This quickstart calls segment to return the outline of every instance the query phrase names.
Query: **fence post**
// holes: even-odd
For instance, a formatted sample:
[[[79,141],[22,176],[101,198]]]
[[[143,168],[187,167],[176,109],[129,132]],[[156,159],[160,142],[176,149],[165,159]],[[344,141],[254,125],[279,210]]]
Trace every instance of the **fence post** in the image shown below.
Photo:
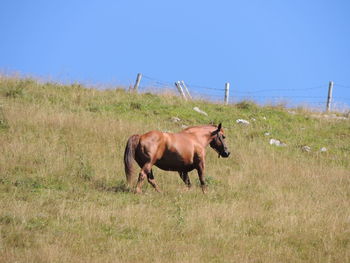
[[[134,91],[137,92],[138,92],[138,88],[142,77],[142,75],[143,74],[139,73],[137,75],[136,81],[134,87]]]
[[[181,84],[184,89],[187,96],[191,101],[192,99],[192,98],[190,94],[188,89],[183,80],[182,79]]]
[[[327,101],[326,110],[328,113],[331,109],[332,97],[332,91],[334,83],[335,82],[331,81],[329,83],[328,92]]]
[[[176,86],[179,92],[183,98],[184,100],[188,100],[187,99],[181,86],[180,81],[176,81],[178,82],[175,82],[175,86]]]
[[[225,84],[225,94],[224,101],[227,106],[229,99],[229,93],[230,83],[228,82],[226,83]]]

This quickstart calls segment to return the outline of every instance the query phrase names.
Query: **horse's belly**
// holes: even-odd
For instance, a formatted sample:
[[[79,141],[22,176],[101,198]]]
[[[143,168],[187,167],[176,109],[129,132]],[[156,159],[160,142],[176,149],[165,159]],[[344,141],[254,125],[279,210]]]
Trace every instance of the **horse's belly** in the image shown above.
[[[171,162],[171,160],[161,159],[154,164],[157,166],[157,167],[163,170],[170,171],[190,171],[194,169],[194,166],[192,162],[190,163],[186,163],[182,161],[175,162]]]

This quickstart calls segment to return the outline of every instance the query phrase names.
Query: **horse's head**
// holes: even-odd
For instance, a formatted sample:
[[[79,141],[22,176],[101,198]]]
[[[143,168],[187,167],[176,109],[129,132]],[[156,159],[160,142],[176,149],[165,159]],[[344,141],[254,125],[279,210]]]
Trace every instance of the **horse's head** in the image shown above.
[[[219,158],[221,156],[225,158],[227,158],[230,154],[226,145],[225,138],[223,131],[221,128],[222,127],[221,123],[220,123],[215,131],[214,131],[210,134],[212,135],[210,143],[211,148],[212,148],[219,154]]]

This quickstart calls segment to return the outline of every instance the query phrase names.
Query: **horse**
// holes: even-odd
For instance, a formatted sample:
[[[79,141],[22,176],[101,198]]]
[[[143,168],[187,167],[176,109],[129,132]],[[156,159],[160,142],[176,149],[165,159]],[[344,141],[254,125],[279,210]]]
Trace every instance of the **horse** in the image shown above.
[[[132,186],[133,166],[134,159],[141,169],[135,189],[135,193],[142,193],[141,189],[146,176],[148,181],[157,192],[161,192],[154,178],[152,167],[154,165],[163,170],[168,171],[177,171],[188,189],[191,188],[191,182],[187,172],[197,169],[199,179],[203,193],[206,193],[205,172],[205,160],[206,148],[208,145],[216,151],[219,157],[227,158],[230,154],[226,145],[224,133],[221,122],[218,126],[212,125],[195,126],[189,127],[177,133],[162,132],[154,130],[141,135],[136,134],[129,137],[125,148],[124,157],[124,165],[127,182],[130,188]]]

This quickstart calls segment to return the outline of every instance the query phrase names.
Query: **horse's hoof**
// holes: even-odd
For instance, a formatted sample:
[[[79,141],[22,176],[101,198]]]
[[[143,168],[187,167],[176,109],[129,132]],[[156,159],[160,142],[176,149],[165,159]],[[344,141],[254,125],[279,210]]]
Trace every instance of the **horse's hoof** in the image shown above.
[[[138,189],[136,188],[134,193],[137,194],[142,194],[142,190],[140,189]]]

